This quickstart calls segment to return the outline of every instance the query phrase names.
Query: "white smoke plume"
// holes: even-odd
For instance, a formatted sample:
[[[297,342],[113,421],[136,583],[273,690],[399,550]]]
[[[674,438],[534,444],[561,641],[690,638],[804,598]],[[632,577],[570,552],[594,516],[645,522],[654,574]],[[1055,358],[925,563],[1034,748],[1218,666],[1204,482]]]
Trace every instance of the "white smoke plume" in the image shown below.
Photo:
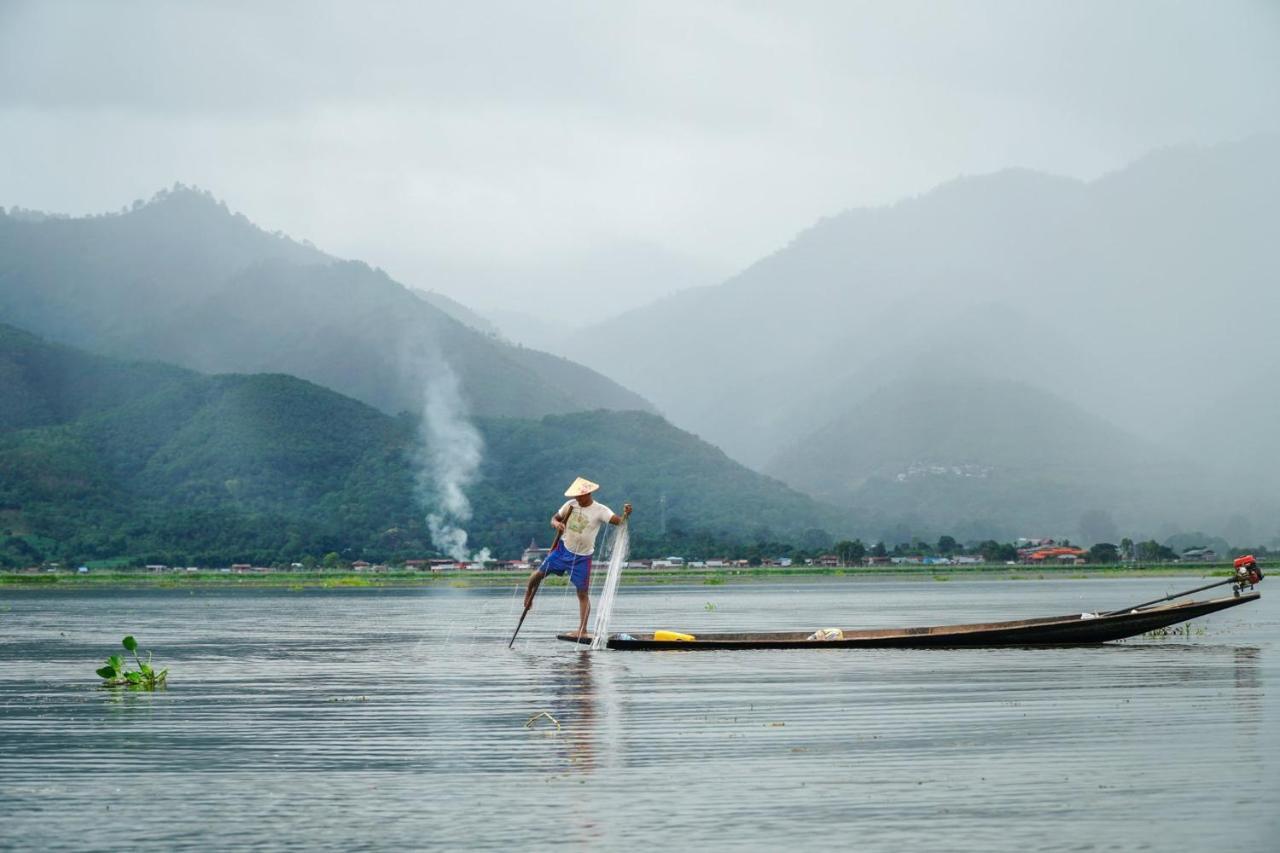
[[[445,359],[437,353],[421,353],[411,361],[423,386],[422,417],[420,423],[420,444],[417,462],[417,485],[420,499],[430,509],[426,519],[433,544],[439,550],[460,561],[483,561],[491,558],[487,548],[472,554],[468,548],[468,535],[464,526],[472,518],[472,508],[465,490],[475,480],[483,455],[483,439],[470,420],[457,375]]]

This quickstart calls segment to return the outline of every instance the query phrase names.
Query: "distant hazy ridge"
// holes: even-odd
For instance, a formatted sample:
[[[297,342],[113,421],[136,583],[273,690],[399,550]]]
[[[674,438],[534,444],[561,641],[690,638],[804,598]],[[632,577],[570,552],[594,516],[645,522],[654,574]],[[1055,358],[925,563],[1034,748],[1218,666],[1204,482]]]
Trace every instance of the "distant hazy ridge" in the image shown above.
[[[411,362],[410,351],[424,345],[448,359],[475,414],[529,416],[589,409],[652,409],[646,401],[590,369],[559,357],[505,343],[459,323],[424,298],[361,262],[341,261],[284,236],[268,234],[204,193],[180,187],[126,213],[84,218],[28,218],[0,215],[0,318],[58,341],[122,357],[166,360],[201,371],[285,372],[316,382],[390,412],[420,407],[423,381]]]
[[[392,413],[421,411],[424,376],[411,354],[425,349],[450,363],[475,416],[523,419],[590,410],[661,410],[667,419],[818,501],[781,508],[763,497],[746,516],[731,486],[722,495],[736,509],[734,523],[693,522],[695,531],[837,530],[896,541],[947,533],[963,538],[1090,534],[1099,518],[1137,539],[1199,528],[1259,543],[1280,534],[1280,454],[1274,439],[1280,355],[1269,329],[1280,312],[1280,161],[1277,140],[1264,138],[1215,148],[1164,150],[1090,184],[1019,170],[957,180],[890,207],[852,210],[821,222],[721,286],[689,289],[571,336],[561,351],[592,366],[506,342],[487,319],[446,295],[410,290],[361,262],[336,260],[306,244],[264,232],[202,192],[179,188],[119,215],[79,219],[0,214],[0,318],[15,325],[98,353],[172,362],[204,372],[290,373]],[[646,442],[670,427],[654,418],[630,420],[636,445],[600,448],[604,469],[648,500],[674,501],[673,486],[714,492],[738,480],[777,489],[690,435],[684,437],[714,465],[673,481],[681,454]],[[547,491],[579,461],[593,463],[586,432],[561,438],[578,447],[544,447],[552,433],[523,421],[481,421],[487,439],[505,449],[486,458],[477,498],[493,483]],[[564,466],[540,481],[526,460],[564,450]],[[67,378],[88,411],[115,403],[110,395]],[[575,415],[584,427],[608,415]],[[490,529],[484,541],[515,541]]]
[[[1271,538],[1280,501],[1280,455],[1274,438],[1280,356],[1270,330],[1280,312],[1280,139],[1264,138],[1211,148],[1161,151],[1090,184],[1019,170],[957,180],[891,207],[852,210],[823,221],[722,285],[685,291],[589,330],[591,337],[618,341],[632,356],[609,374],[654,401],[671,420],[804,490],[905,519],[919,530],[996,526],[987,532],[1071,531],[1082,510],[1098,509],[1151,531],[1183,525],[1234,526]],[[954,483],[941,473],[898,487],[881,482],[911,467],[990,467],[993,477]]]

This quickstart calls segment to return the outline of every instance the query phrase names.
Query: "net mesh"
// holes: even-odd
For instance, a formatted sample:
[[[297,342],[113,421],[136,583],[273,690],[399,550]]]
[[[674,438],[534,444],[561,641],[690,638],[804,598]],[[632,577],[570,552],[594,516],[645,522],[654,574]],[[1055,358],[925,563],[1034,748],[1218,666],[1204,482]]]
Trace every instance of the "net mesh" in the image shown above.
[[[608,569],[597,607],[591,649],[602,649],[607,641],[608,624],[612,613],[622,567],[626,561],[629,543],[628,521],[624,520],[613,532],[608,545]]]

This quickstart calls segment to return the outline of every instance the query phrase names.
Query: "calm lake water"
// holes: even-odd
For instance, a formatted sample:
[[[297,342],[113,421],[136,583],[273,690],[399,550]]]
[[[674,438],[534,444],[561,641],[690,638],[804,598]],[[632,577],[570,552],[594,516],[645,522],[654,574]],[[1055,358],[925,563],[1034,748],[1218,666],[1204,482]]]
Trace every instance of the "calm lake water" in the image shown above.
[[[588,652],[551,638],[574,623],[576,607],[562,588],[545,588],[513,651],[505,647],[520,606],[511,589],[426,588],[286,591],[124,590],[4,591],[0,600],[0,846],[43,849],[263,847],[711,849],[1276,851],[1280,844],[1280,610],[1263,585],[1264,600],[1193,623],[1190,636],[1079,649],[770,651],[686,653]],[[864,580],[622,588],[611,628],[711,630],[897,626],[1026,617],[1121,607],[1198,584],[1196,578],[1138,580]],[[154,695],[99,690],[93,671],[128,631],[171,670],[171,687]]]

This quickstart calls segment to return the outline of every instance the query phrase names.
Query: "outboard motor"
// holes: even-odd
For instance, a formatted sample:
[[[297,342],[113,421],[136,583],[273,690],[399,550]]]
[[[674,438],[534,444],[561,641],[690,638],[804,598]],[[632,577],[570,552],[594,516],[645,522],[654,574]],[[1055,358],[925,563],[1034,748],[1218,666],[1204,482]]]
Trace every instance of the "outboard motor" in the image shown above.
[[[1233,564],[1234,568],[1234,591],[1237,596],[1247,585],[1250,589],[1263,579],[1263,573],[1257,561],[1253,555],[1245,555],[1235,559]]]

